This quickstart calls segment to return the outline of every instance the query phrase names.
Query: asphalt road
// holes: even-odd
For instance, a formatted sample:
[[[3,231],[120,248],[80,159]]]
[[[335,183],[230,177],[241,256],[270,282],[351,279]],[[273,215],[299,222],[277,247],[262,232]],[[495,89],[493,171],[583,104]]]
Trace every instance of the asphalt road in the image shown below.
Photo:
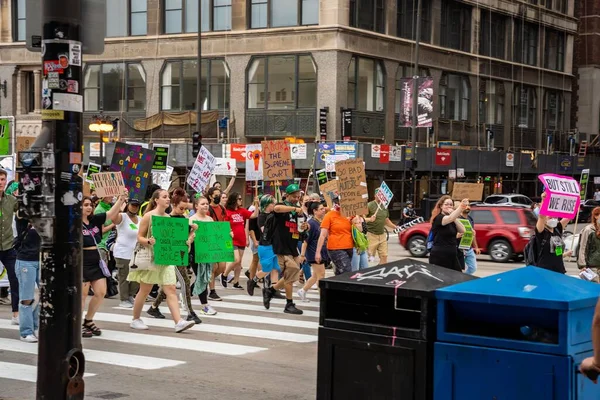
[[[318,291],[310,291],[311,303],[295,302],[306,313],[301,316],[291,316],[283,313],[283,300],[276,301],[268,311],[263,308],[259,293],[251,298],[242,290],[221,288],[218,284],[217,291],[226,301],[210,303],[219,313],[215,316],[201,316],[203,323],[182,334],[175,334],[166,307],[162,309],[168,319],[159,320],[148,317],[144,319],[151,329],[147,331],[134,331],[129,328],[131,310],[118,308],[119,299],[106,299],[95,321],[104,331],[102,337],[82,340],[87,359],[85,385],[86,399],[134,399],[157,400],[172,397],[179,399],[228,400],[246,399],[277,400],[284,398],[289,400],[314,399],[316,390],[318,305]],[[20,342],[17,327],[10,325],[10,306],[0,306],[0,400],[17,399],[30,400],[35,398],[36,362],[37,345]],[[477,276],[485,276],[521,267],[518,263],[500,264],[491,262],[487,256],[479,256]],[[408,253],[398,243],[396,235],[390,238],[390,261],[408,257]],[[251,256],[248,251],[244,259],[244,269],[250,262]],[[576,273],[575,264],[568,263],[568,273]]]

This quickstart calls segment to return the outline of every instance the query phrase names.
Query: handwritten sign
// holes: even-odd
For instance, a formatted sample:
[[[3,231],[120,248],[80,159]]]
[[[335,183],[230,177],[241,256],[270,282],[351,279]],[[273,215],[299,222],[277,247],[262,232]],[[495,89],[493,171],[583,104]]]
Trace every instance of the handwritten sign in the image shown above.
[[[452,200],[459,200],[468,199],[472,201],[481,201],[483,196],[484,183],[466,183],[458,182],[454,183],[452,193]]]
[[[350,217],[357,215],[364,215],[368,214],[368,198],[365,169],[363,161],[361,158],[338,161],[336,167],[340,199],[341,213],[343,216]]]
[[[171,185],[171,178],[174,168],[167,165],[166,170],[164,171],[152,171],[152,182],[158,185],[164,190],[169,190]]]
[[[384,207],[384,208],[388,208],[389,204],[391,201],[393,197],[393,193],[386,183],[384,181],[377,192],[376,196]]]
[[[219,158],[215,158],[216,162],[215,168],[213,172],[214,175],[236,176],[236,160],[232,158]]]
[[[263,179],[262,146],[259,144],[247,144],[246,147],[246,181],[255,181]]]
[[[580,187],[577,181],[572,178],[564,176],[552,174],[543,174],[538,177],[545,187],[547,194],[540,209],[540,214],[551,217],[562,218],[575,218],[581,202],[580,193]]]
[[[152,168],[153,171],[166,171],[168,164],[169,144],[154,144],[153,149],[155,152],[155,156]]]
[[[188,238],[189,230],[189,224],[187,218],[179,218],[152,216],[152,234],[156,241],[154,248],[154,261],[156,265],[169,266],[167,265],[184,266],[188,264],[188,246],[186,242]]]
[[[285,140],[277,140],[273,141],[262,141],[263,169],[264,181],[271,181],[289,179],[293,179],[292,163],[290,150],[290,146]]]
[[[129,191],[129,198],[144,201],[146,190],[151,178],[151,171],[154,160],[154,151],[143,147],[140,145],[133,145],[120,142],[116,142],[110,169],[112,171],[121,171],[125,185]]]
[[[471,248],[472,244],[474,238],[472,225],[468,219],[459,219],[458,221],[465,227],[465,231],[462,236],[459,245],[459,249],[462,249],[467,250]]]
[[[215,157],[209,152],[205,146],[202,145],[186,182],[197,192],[201,194],[208,184],[212,175],[212,171],[216,163]]]
[[[96,173],[92,175],[92,179],[97,196],[101,198],[105,197],[118,196],[124,193],[125,189],[124,182],[121,171],[114,172]]]
[[[102,168],[103,167],[99,164],[94,163],[90,162],[88,165],[85,180],[89,183],[93,182],[92,181],[92,175],[101,172]]]
[[[320,185],[320,190],[324,197],[327,203],[327,207],[331,209],[333,206],[333,198],[338,195],[338,180],[333,180]]]
[[[229,222],[209,222],[193,221],[198,227],[195,237],[195,262],[200,263],[229,262],[234,261],[233,242],[230,234],[231,227]]]

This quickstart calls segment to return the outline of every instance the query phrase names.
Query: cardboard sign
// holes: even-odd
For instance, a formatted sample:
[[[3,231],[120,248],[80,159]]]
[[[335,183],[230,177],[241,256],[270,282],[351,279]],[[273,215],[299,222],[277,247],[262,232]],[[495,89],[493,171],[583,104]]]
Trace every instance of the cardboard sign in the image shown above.
[[[16,139],[16,150],[19,151],[24,151],[28,150],[35,141],[36,137],[30,136],[17,136]]]
[[[452,200],[459,200],[468,199],[472,201],[481,201],[483,196],[484,183],[458,183],[454,183],[452,193]]]
[[[92,179],[96,193],[96,195],[100,198],[115,196],[118,196],[124,193],[125,189],[125,186],[121,172],[117,171],[118,172],[112,172],[96,173],[92,175]]]
[[[292,179],[293,175],[290,145],[284,140],[277,140],[273,141],[262,141],[263,171],[264,181],[272,181],[288,179]]]
[[[129,198],[144,201],[146,190],[151,178],[151,172],[154,159],[154,151],[143,147],[140,145],[132,145],[120,142],[116,142],[110,168],[111,171],[121,171],[125,185],[129,191]]]
[[[388,208],[389,204],[391,201],[393,197],[393,193],[386,183],[384,181],[377,192],[376,196],[384,207],[384,208]]]
[[[347,217],[351,217],[357,215],[364,215],[368,214],[368,198],[365,169],[362,158],[346,160],[337,162],[336,167],[336,172],[338,180],[338,186],[340,197],[341,214]]]
[[[155,152],[155,156],[152,168],[153,171],[165,171],[168,164],[169,144],[154,144],[153,149]]]
[[[195,244],[195,262],[200,263],[229,262],[234,261],[234,251],[232,239],[230,234],[231,227],[229,222],[211,222],[193,221],[199,227],[196,232],[194,246]]]
[[[205,146],[202,145],[186,182],[198,193],[202,193],[209,183],[216,162],[215,158],[208,150]]]
[[[333,180],[320,185],[320,190],[326,201],[327,205],[329,209],[333,208],[333,198],[337,196],[339,192],[338,191],[338,180]]]
[[[263,180],[263,164],[262,160],[263,156],[262,147],[260,144],[247,144],[246,147],[246,180],[251,181]]]
[[[546,196],[543,201],[540,210],[540,215],[559,218],[575,218],[580,206],[581,198],[580,187],[578,183],[575,179],[569,177],[552,174],[541,174],[539,178],[546,188]]]
[[[218,158],[217,156],[216,161],[215,168],[213,172],[214,175],[232,176],[236,176],[236,160],[232,158]]]
[[[88,163],[87,171],[85,176],[85,180],[90,183],[92,183],[92,175],[98,173],[100,173],[103,167],[99,164],[94,163],[90,162],[91,163]]]
[[[152,171],[152,177],[153,183],[158,185],[164,190],[169,190],[171,185],[171,179],[172,173],[174,169],[173,167],[167,165],[166,171]]]
[[[472,225],[468,219],[459,219],[458,221],[465,227],[465,231],[462,236],[459,245],[459,249],[467,250],[471,248],[472,244],[474,238]]]
[[[186,243],[189,233],[189,221],[185,218],[176,218],[156,216],[152,216],[152,235],[156,240],[154,247],[154,261],[156,265],[169,266],[169,265],[182,266],[187,266],[189,262],[188,257],[188,246]]]

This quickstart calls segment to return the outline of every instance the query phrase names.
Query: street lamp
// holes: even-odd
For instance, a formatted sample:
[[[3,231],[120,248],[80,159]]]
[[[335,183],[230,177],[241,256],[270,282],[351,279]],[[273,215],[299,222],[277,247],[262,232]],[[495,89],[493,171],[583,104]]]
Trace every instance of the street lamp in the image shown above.
[[[104,165],[104,143],[108,143],[110,141],[110,137],[106,137],[104,133],[109,133],[113,132],[114,128],[113,124],[110,117],[102,115],[97,116],[93,116],[88,128],[91,132],[95,132],[100,133],[100,137],[101,141],[100,146],[100,154],[101,164]]]

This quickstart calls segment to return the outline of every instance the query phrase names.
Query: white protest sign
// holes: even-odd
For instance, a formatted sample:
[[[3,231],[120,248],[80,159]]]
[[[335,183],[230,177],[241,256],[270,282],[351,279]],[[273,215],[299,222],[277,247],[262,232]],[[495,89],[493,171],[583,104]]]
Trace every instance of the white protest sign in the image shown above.
[[[564,176],[552,174],[543,174],[539,176],[546,189],[546,196],[543,201],[542,205],[540,209],[540,214],[551,217],[562,218],[568,218],[572,219],[576,217],[581,202],[580,193],[580,188],[579,184],[575,179]]]
[[[212,175],[212,171],[215,167],[216,161],[213,155],[209,152],[205,146],[202,146],[186,182],[197,192],[201,194],[208,184]]]
[[[388,208],[389,204],[391,201],[393,197],[393,193],[385,182],[382,182],[382,183],[376,195],[377,198],[384,207],[384,208]]]
[[[170,166],[166,166],[166,171],[153,171],[152,174],[153,178],[153,183],[158,185],[164,190],[169,190],[171,185],[171,178],[174,168]]]
[[[291,158],[292,160],[297,159],[301,159],[303,160],[307,158],[307,145],[305,144],[292,144],[290,145],[291,149]]]
[[[262,150],[262,144],[246,144],[246,181],[255,181],[263,179],[263,173]]]
[[[335,164],[336,162],[349,159],[351,157],[347,154],[336,154],[332,155],[329,154],[325,155],[325,168],[326,172],[335,172]]]
[[[236,176],[236,160],[232,158],[219,158],[215,158],[216,162],[215,168],[213,172],[214,176],[215,175]]]

